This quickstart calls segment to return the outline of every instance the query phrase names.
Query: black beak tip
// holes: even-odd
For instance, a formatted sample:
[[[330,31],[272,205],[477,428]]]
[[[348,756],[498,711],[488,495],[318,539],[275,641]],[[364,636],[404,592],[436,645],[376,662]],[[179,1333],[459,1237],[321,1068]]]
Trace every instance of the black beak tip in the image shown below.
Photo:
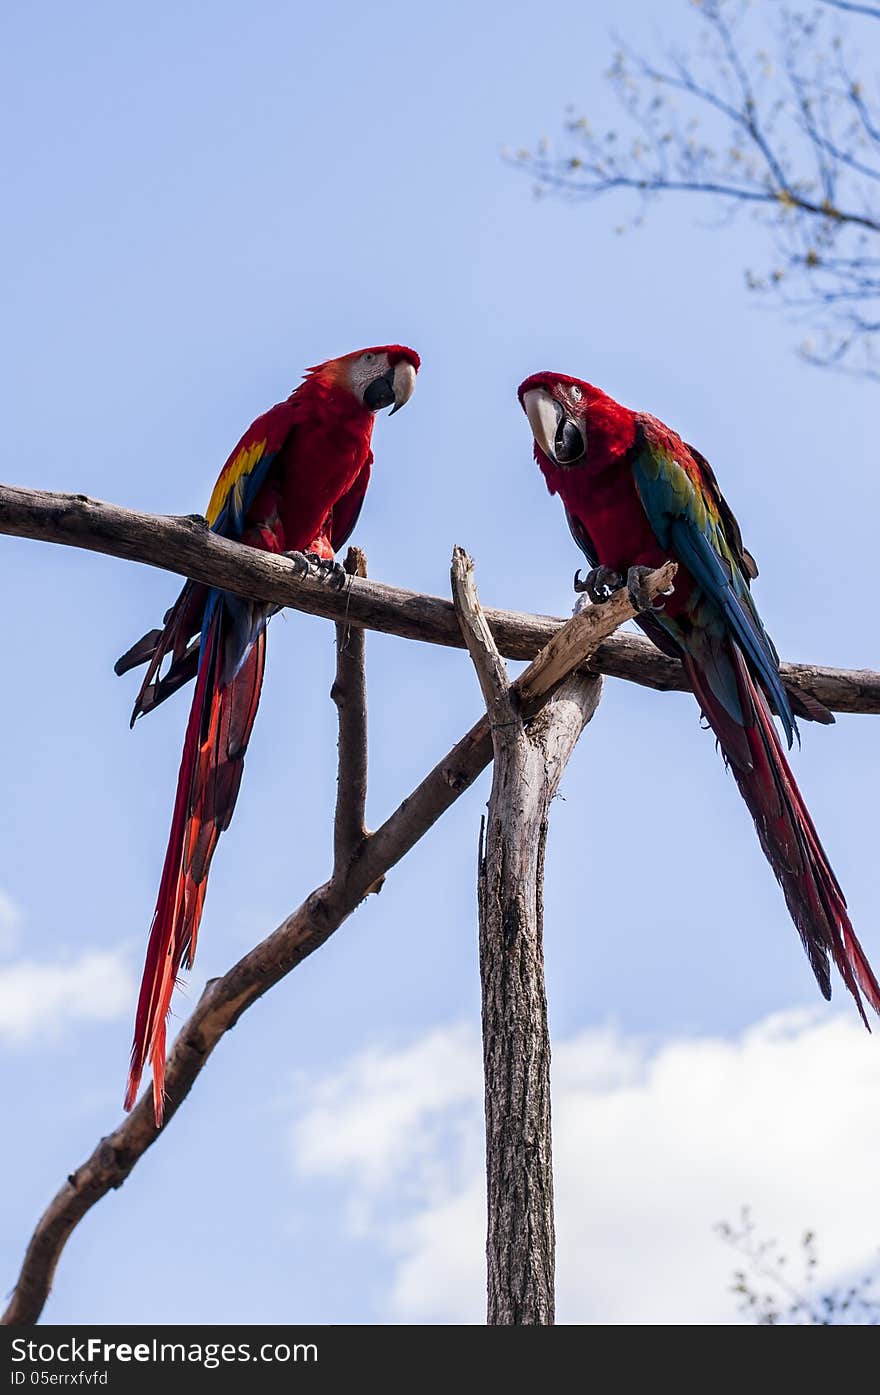
[[[389,406],[395,402],[395,396],[392,375],[389,373],[372,381],[364,391],[363,400],[368,409],[375,412]]]
[[[573,463],[584,455],[586,448],[585,438],[579,426],[569,418],[563,415],[558,424],[555,441],[555,457],[558,465],[565,466]]]

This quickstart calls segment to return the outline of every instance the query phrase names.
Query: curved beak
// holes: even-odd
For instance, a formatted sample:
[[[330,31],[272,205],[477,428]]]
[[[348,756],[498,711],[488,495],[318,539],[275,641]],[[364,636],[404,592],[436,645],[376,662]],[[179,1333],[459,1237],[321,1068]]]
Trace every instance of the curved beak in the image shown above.
[[[416,373],[410,362],[400,361],[383,375],[373,380],[364,391],[363,400],[368,409],[375,412],[394,404],[389,415],[393,415],[397,411],[408,401],[415,387]]]
[[[545,388],[532,388],[524,394],[522,402],[537,445],[550,460],[563,467],[570,465],[582,458],[586,451],[586,436],[582,423],[574,420],[566,414],[561,404]]]
[[[533,388],[524,394],[523,404],[535,441],[544,453],[551,459],[555,459],[554,446],[557,424],[561,414],[561,405],[543,388]]]
[[[397,363],[393,371],[392,381],[394,398],[394,404],[389,415],[393,415],[408,402],[414,390],[416,383],[416,370],[410,362],[404,360]]]

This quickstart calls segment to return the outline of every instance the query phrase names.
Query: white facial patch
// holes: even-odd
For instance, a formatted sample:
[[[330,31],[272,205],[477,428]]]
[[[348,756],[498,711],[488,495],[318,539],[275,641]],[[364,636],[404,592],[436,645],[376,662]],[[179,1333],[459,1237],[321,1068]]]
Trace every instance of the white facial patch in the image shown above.
[[[362,401],[365,390],[375,379],[384,375],[389,369],[388,354],[384,353],[362,354],[349,365],[349,382],[351,391]]]

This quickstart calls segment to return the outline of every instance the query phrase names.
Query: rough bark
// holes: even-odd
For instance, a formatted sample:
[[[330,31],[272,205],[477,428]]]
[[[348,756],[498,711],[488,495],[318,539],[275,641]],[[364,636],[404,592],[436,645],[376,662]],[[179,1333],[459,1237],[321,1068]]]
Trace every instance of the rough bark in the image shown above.
[[[336,630],[337,669],[330,695],[337,708],[339,733],[338,749],[337,797],[334,824],[334,878],[340,878],[367,838],[365,817],[368,770],[367,703],[365,659],[365,631],[337,621]],[[346,557],[344,567],[349,576],[367,577],[366,555],[359,548],[351,547]]]
[[[479,874],[479,903],[488,1203],[487,1261],[488,1321],[492,1325],[551,1324],[554,1320],[554,1238],[550,1098],[550,1049],[543,961],[543,874],[549,806],[576,741],[598,705],[603,679],[578,675],[568,680],[526,730],[496,745],[493,783]]]
[[[299,578],[291,561],[217,537],[199,516],[178,518],[146,514],[75,495],[39,491],[0,484],[0,533],[73,546],[154,566],[253,597],[357,626],[450,647],[465,647],[452,604],[444,599],[355,578],[340,592],[313,577]],[[614,634],[596,649],[590,660],[590,669],[660,691],[689,690],[681,664],[659,652],[648,640],[630,634]],[[880,714],[880,673],[867,669],[850,670],[805,663],[782,663],[784,680],[805,690],[833,711]],[[564,624],[559,618],[488,609],[485,613],[500,654],[513,659],[532,659]]]
[[[512,687],[477,596],[470,557],[456,548],[452,572],[454,602],[486,703],[494,752],[493,782],[480,850],[478,893],[486,1138],[487,1212],[487,1318],[489,1325],[551,1325],[555,1316],[554,1271],[555,1262],[550,1091],[550,1047],[543,959],[543,875],[549,806],[576,741],[600,701],[601,677],[569,674],[583,662],[585,631],[577,616],[545,651],[544,678],[557,687],[534,721],[527,721],[521,698],[532,690],[528,675]],[[659,591],[671,578],[668,568],[653,577]]]

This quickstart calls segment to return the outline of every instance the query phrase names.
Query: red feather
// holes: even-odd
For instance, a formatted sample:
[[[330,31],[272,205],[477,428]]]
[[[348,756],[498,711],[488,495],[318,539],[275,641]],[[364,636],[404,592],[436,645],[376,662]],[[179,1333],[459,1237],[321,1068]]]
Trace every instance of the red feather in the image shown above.
[[[165,1023],[179,970],[192,967],[211,860],[220,834],[229,825],[239,789],[247,746],[257,709],[265,662],[265,630],[261,630],[240,671],[223,687],[220,682],[224,645],[225,612],[218,608],[211,625],[195,689],[180,766],[172,824],[146,958],[137,1011],[134,1042],[124,1108],[132,1108],[147,1059],[152,1062],[155,1121],[161,1125],[164,1107]]]
[[[624,575],[633,564],[657,567],[670,556],[679,563],[673,594],[665,599],[662,617],[646,613],[638,621],[666,652],[678,652],[702,711],[712,727],[754,821],[765,854],[780,885],[823,995],[830,998],[830,958],[836,965],[867,1026],[862,997],[880,1014],[880,987],[851,925],[844,897],[794,779],[775,726],[770,700],[781,706],[785,698],[774,650],[767,636],[748,657],[740,642],[744,631],[735,628],[719,597],[688,569],[687,557],[701,561],[698,549],[679,556],[671,526],[662,545],[655,525],[687,517],[687,491],[678,483],[651,513],[636,481],[637,454],[647,429],[700,495],[706,517],[711,516],[726,546],[715,554],[725,575],[738,573],[741,597],[757,574],[757,566],[742,542],[739,526],[706,459],[659,421],[634,414],[589,383],[560,374],[536,373],[518,389],[525,410],[527,393],[546,393],[555,405],[555,419],[582,423],[583,457],[560,466],[548,439],[535,440],[535,456],[551,492],[561,496],[580,545],[589,558]],[[826,723],[834,719],[821,704],[794,693],[790,706],[799,716]],[[730,675],[725,704],[720,698],[719,674]]]
[[[244,760],[258,706],[265,662],[265,626],[270,610],[235,600],[189,580],[165,619],[163,631],[151,631],[118,661],[117,673],[146,663],[148,667],[131,719],[150,710],[195,675],[196,683],[180,765],[172,822],[140,990],[125,1107],[132,1108],[147,1061],[152,1064],[154,1109],[157,1126],[163,1119],[167,1016],[179,970],[192,967],[211,862],[221,832],[229,826],[242,778]],[[208,510],[212,527],[249,545],[271,551],[313,551],[329,558],[355,524],[370,475],[373,414],[347,385],[347,363],[365,353],[386,354],[390,366],[403,359],[418,368],[418,355],[396,344],[349,355],[314,368],[287,401],[276,405],[252,424],[225,463]]]
[[[865,1026],[869,1026],[860,995],[880,1014],[880,987],[853,929],[842,892],[790,768],[765,697],[753,679],[736,645],[728,646],[736,671],[739,694],[746,724],[738,729],[705,683],[695,663],[686,656],[683,663],[704,714],[716,732],[742,796],[752,815],[762,848],[778,880],[823,996],[831,998],[828,958],[832,958],[855,1001]],[[750,759],[743,763],[739,746],[744,733]],[[737,738],[731,748],[731,732]]]

